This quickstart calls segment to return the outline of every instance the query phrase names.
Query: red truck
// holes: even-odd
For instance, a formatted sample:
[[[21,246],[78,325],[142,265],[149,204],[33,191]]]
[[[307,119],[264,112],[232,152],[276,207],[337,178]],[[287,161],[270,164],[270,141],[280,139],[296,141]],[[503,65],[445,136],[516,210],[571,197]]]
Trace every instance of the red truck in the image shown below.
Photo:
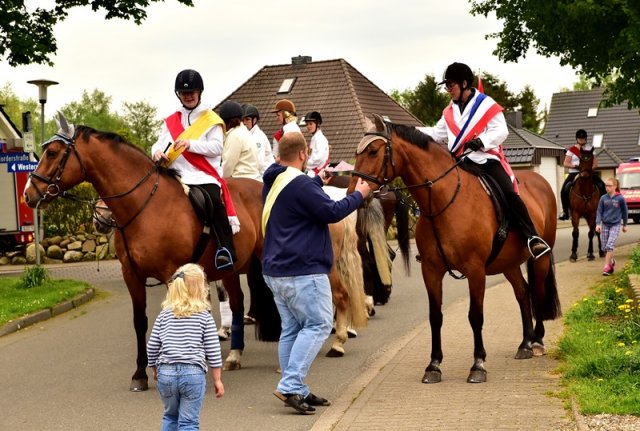
[[[628,162],[620,164],[616,170],[616,177],[620,183],[620,189],[622,194],[626,201],[628,207],[629,217],[636,223],[640,223],[640,158],[631,158]]]

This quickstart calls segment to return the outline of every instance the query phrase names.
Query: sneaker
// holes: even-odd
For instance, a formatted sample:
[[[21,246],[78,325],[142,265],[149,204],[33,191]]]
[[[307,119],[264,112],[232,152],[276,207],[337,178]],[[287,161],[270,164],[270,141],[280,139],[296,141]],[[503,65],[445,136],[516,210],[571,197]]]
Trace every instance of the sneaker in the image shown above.
[[[610,265],[608,265],[603,268],[602,276],[608,276],[612,274],[614,270],[613,269]]]
[[[245,325],[252,325],[256,323],[256,319],[250,315],[249,314],[245,314],[243,317],[243,321]]]
[[[218,336],[220,341],[225,341],[229,339],[231,334],[230,332],[230,328],[226,326],[221,326],[218,330]]]
[[[546,244],[542,242],[536,242],[531,245],[531,254],[533,255],[534,259],[537,259],[543,255],[550,251],[550,247]]]
[[[561,213],[558,219],[564,221],[569,220],[569,217],[567,213],[563,212],[562,215]]]

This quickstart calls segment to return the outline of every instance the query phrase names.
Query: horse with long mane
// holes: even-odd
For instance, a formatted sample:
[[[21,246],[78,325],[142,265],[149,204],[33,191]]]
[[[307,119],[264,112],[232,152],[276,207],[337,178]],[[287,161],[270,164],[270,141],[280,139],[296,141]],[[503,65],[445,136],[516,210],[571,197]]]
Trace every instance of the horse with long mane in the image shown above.
[[[429,316],[432,340],[431,359],[422,378],[423,383],[440,383],[442,373],[440,367],[443,357],[441,342],[442,312],[442,279],[447,272],[458,271],[467,278],[470,297],[469,320],[473,332],[474,348],[474,360],[467,381],[473,383],[486,382],[485,351],[482,335],[484,316],[483,302],[487,275],[502,273],[512,285],[522,318],[523,338],[516,352],[516,359],[526,359],[544,352],[544,320],[554,319],[561,314],[555,279],[553,257],[550,251],[536,260],[531,257],[524,236],[510,230],[499,252],[492,259],[493,240],[499,228],[495,206],[476,176],[461,169],[455,158],[429,136],[411,127],[384,122],[380,116],[374,115],[375,123],[365,135],[357,150],[354,174],[371,183],[374,188],[385,188],[395,177],[400,177],[420,208],[421,214],[416,225],[415,240],[421,258],[421,268],[429,299]],[[541,237],[552,247],[555,243],[556,227],[556,201],[549,185],[544,178],[534,172],[520,172],[518,176],[521,196]],[[527,262],[528,282],[523,276],[519,265]],[[357,179],[353,178],[349,190],[353,190]]]
[[[579,240],[579,227],[580,219],[584,218],[588,227],[588,242],[587,259],[592,262],[595,258],[593,250],[593,236],[597,237],[599,256],[604,258],[604,253],[601,248],[601,243],[600,234],[595,231],[597,208],[601,194],[594,180],[595,174],[593,168],[594,161],[595,161],[593,148],[589,150],[583,149],[580,150],[578,173],[570,189],[570,209],[572,228],[572,245],[570,259],[574,263],[577,259],[577,252]]]

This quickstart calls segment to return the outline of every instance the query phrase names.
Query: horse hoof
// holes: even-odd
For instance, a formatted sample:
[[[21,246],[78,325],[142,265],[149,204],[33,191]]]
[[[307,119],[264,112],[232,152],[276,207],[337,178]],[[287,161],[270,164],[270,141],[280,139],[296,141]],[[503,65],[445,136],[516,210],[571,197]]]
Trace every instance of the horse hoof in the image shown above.
[[[229,371],[240,370],[241,368],[241,364],[237,362],[224,362],[223,365],[223,371]]]
[[[358,332],[351,328],[347,328],[347,332],[348,338],[356,338],[358,334],[356,333]]]
[[[543,344],[537,343],[532,344],[533,356],[537,357],[544,356],[545,354],[545,348]]]
[[[422,383],[428,384],[441,382],[442,373],[439,371],[425,371],[425,372],[422,379]]]
[[[570,258],[571,263],[572,262],[576,262],[577,261],[577,257],[572,255]]]
[[[133,392],[142,392],[148,390],[148,380],[146,379],[132,379],[132,381],[130,387],[130,391]]]
[[[335,358],[339,357],[343,357],[345,353],[343,349],[333,347],[327,352],[326,357],[331,357]]]
[[[484,370],[472,370],[469,375],[467,379],[468,384],[469,383],[482,383],[486,382],[487,378],[487,372]]]
[[[588,261],[593,261],[595,260],[595,256],[594,255],[590,255],[587,257]]]
[[[529,359],[533,357],[533,352],[531,349],[527,349],[521,348],[523,349],[518,349],[518,350],[515,356],[515,359]]]
[[[372,307],[368,312],[368,316],[371,317],[375,316],[376,313],[375,308]]]

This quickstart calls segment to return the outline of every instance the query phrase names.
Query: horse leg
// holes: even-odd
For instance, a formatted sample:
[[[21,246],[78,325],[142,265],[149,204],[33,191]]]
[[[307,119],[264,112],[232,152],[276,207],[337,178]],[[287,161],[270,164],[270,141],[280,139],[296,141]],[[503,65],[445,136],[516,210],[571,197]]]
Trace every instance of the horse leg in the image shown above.
[[[540,356],[544,355],[545,351],[543,339],[545,334],[544,320],[554,320],[562,314],[560,301],[558,295],[556,278],[555,277],[555,268],[552,253],[549,253],[536,260],[530,259],[527,262],[528,283],[531,292],[532,308],[536,322],[532,347],[534,356]]]
[[[523,339],[516,352],[515,359],[529,359],[533,356],[532,341],[534,337],[533,326],[533,321],[529,291],[530,287],[524,278],[522,272],[518,266],[503,273],[512,286],[521,314]]]
[[[590,226],[589,225],[588,238],[588,250],[587,257],[588,261],[592,261],[595,260],[595,256],[593,252],[593,238],[595,234],[595,230]]]
[[[137,349],[136,370],[132,377],[130,387],[130,391],[137,392],[148,390],[148,378],[146,371],[148,360],[146,348],[146,335],[148,328],[148,321],[146,313],[146,293],[144,280],[142,280],[135,275],[133,271],[129,269],[128,265],[123,265],[122,272],[126,284],[132,301],[134,328],[136,333]]]
[[[241,369],[241,357],[244,347],[244,296],[241,288],[239,274],[233,274],[223,279],[223,284],[229,296],[229,303],[232,313],[231,342],[230,351],[223,364],[223,370],[228,371]]]
[[[572,245],[570,259],[571,262],[576,262],[577,260],[578,239],[579,237],[579,229],[576,222],[573,227],[572,236],[573,240],[572,241]]]
[[[486,284],[484,273],[480,275],[476,274],[468,278],[468,282],[470,295],[470,305],[468,317],[473,332],[474,344],[474,361],[467,379],[467,383],[482,383],[486,382],[487,374],[484,364],[486,357],[486,353],[483,342],[482,333],[482,329],[484,321],[483,310],[483,303]]]
[[[431,331],[432,346],[431,351],[431,360],[426,368],[422,379],[422,383],[437,383],[441,381],[442,373],[440,368],[443,358],[441,339],[441,330],[443,321],[442,306],[442,274],[438,277],[433,275],[433,271],[426,268],[426,261],[422,261],[422,268],[423,278],[427,287],[427,291],[429,303],[429,319]]]
[[[606,256],[606,252],[603,249],[601,241],[601,237],[600,232],[596,232],[595,234],[597,238],[597,240],[599,255],[600,258],[604,258]]]
[[[330,357],[343,357],[345,352],[344,345],[348,338],[347,330],[348,322],[348,303],[349,299],[346,293],[346,290],[338,278],[335,264],[329,277],[332,293],[332,299],[336,308],[335,331],[335,338],[330,349],[325,356]]]

